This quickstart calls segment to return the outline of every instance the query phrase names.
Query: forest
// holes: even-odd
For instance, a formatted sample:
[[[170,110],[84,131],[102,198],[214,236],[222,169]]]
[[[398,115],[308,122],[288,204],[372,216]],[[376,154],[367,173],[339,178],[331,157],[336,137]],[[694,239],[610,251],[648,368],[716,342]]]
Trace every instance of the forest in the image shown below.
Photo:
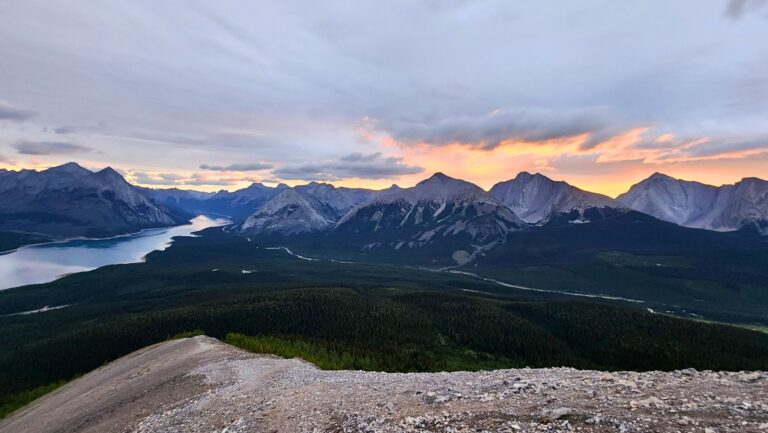
[[[145,263],[109,266],[87,273],[75,274],[47,284],[0,291],[0,414],[5,414],[71,379],[140,348],[175,337],[203,333],[250,351],[303,358],[323,368],[373,370],[394,372],[472,370],[523,367],[565,366],[603,370],[669,370],[687,368],[722,370],[768,369],[768,334],[745,329],[740,326],[692,320],[650,310],[654,302],[636,302],[517,290],[467,275],[431,269],[382,264],[300,260],[280,250],[264,249],[243,239],[221,235],[181,238],[168,250],[150,254]],[[663,257],[613,252],[600,255],[600,260],[620,269],[642,269],[644,262],[655,263]],[[40,314],[15,315],[47,305],[64,307]],[[691,260],[664,258],[669,265],[690,266]],[[742,310],[736,318],[751,317]]]

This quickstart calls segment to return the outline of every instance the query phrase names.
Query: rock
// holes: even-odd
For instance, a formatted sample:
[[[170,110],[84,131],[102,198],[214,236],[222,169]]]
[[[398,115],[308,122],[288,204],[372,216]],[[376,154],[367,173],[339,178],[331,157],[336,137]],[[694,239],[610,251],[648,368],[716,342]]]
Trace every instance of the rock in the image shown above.
[[[562,419],[568,418],[574,414],[574,410],[570,408],[563,407],[561,408],[554,409],[545,412],[541,418],[543,422],[547,422],[550,423]]]
[[[638,385],[634,381],[622,379],[619,379],[617,383],[628,388],[637,388]]]
[[[761,372],[754,372],[750,373],[741,375],[740,380],[744,381],[745,382],[755,382],[760,380],[764,377],[763,376]]]
[[[24,410],[0,421],[0,432],[113,431],[140,433],[222,432],[233,433],[257,431],[274,432],[471,433],[492,432],[521,433],[600,433],[607,432],[640,433],[721,433],[768,432],[768,395],[765,391],[765,372],[713,373],[683,372],[613,373],[558,368],[501,370],[490,372],[417,373],[399,374],[353,371],[322,371],[303,361],[246,353],[204,336],[153,345],[140,356],[132,354],[76,380]],[[92,416],[107,412],[110,416]]]
[[[630,409],[637,409],[638,407],[647,408],[665,408],[669,406],[657,397],[650,397],[645,399],[637,401],[633,400],[630,401],[629,404]]]

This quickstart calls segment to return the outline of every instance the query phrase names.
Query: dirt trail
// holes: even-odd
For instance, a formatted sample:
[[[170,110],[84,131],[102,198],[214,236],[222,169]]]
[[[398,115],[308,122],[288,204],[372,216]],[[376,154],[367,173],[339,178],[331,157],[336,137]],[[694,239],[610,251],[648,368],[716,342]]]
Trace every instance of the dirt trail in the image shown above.
[[[479,431],[522,432],[753,432],[768,433],[768,374],[761,372],[724,373],[691,371],[636,373],[630,372],[608,373],[567,369],[521,369],[474,373],[396,374],[344,371],[322,371],[305,362],[247,353],[207,337],[196,337],[153,345],[122,358],[80,378],[0,422],[0,432],[220,432],[462,432]]]

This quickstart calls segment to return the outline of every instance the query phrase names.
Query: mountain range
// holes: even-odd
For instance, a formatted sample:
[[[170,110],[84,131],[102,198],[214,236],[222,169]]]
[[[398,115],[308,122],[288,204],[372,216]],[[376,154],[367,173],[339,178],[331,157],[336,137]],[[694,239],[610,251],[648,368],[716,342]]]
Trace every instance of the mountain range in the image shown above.
[[[336,233],[367,242],[363,249],[386,247],[397,249],[405,248],[415,248],[430,244],[442,245],[447,237],[454,243],[459,239],[464,246],[473,246],[469,251],[463,249],[454,251],[454,259],[458,262],[468,262],[476,252],[503,240],[507,234],[526,228],[526,224],[501,202],[474,184],[447,176],[441,173],[440,172],[410,188],[392,188],[376,196],[372,201],[356,207],[343,216],[332,229]]]
[[[722,231],[729,231],[745,228],[755,228],[764,232],[768,218],[768,182],[757,178],[745,178],[734,184],[717,187],[696,182],[676,179],[660,173],[656,173],[648,178],[632,186],[629,191],[617,197],[617,201],[625,206],[669,222],[688,227]]]
[[[524,172],[485,191],[474,184],[438,173],[410,188],[391,187],[384,190],[336,187],[330,184],[313,182],[293,187],[283,184],[272,187],[257,183],[241,190],[212,193],[177,189],[152,189],[133,186],[111,167],[94,173],[72,162],[45,170],[0,171],[0,232],[44,233],[57,238],[73,236],[107,236],[150,227],[168,226],[183,223],[193,214],[203,213],[227,216],[233,220],[233,231],[250,236],[292,236],[304,234],[332,233],[335,238],[349,237],[364,243],[361,248],[370,249],[385,247],[397,250],[451,241],[468,247],[463,249],[469,256],[507,238],[509,234],[536,226],[587,223],[633,210],[681,226],[719,231],[751,230],[768,235],[768,181],[749,177],[735,184],[718,187],[677,179],[657,173],[637,184],[615,199],[580,189],[561,181],[555,181],[543,175]]]
[[[554,214],[569,212],[575,209],[582,212],[587,208],[596,207],[621,207],[618,202],[607,196],[582,190],[562,181],[555,181],[541,174],[531,174],[527,172],[521,172],[513,179],[498,183],[489,190],[490,194],[506,205],[519,217],[527,223],[538,223],[544,221]]]
[[[0,169],[0,232],[15,232],[45,234],[57,238],[81,236],[103,237],[135,231],[146,228],[178,225],[188,221],[191,215],[180,209],[171,209],[156,202],[146,191],[131,185],[117,172],[109,167],[94,173],[72,162],[40,172],[32,170],[10,171]]]

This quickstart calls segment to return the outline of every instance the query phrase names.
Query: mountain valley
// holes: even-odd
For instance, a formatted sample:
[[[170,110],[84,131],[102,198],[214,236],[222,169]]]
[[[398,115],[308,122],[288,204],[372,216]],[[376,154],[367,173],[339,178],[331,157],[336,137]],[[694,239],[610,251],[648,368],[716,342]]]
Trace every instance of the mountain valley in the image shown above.
[[[535,175],[524,174],[487,192],[468,182],[437,173],[412,187],[375,191],[312,183],[295,187],[254,185],[242,191],[211,194],[177,190],[150,190],[131,187],[115,172],[96,172],[69,166],[41,175],[49,180],[38,187],[43,197],[71,195],[79,210],[53,207],[63,215],[82,215],[84,206],[97,206],[92,215],[131,204],[137,215],[118,219],[113,231],[131,230],[127,222],[176,224],[196,213],[230,216],[231,224],[204,229],[195,236],[176,238],[167,250],[151,252],[142,263],[115,265],[65,276],[53,282],[0,290],[0,348],[0,372],[0,414],[5,415],[60,384],[143,347],[179,335],[203,334],[261,352],[307,359],[322,368],[409,372],[565,367],[601,370],[768,370],[768,272],[768,238],[752,230],[707,230],[685,227],[633,209],[637,202],[626,204]],[[741,200],[732,214],[762,206],[759,181],[750,186],[754,207]],[[70,228],[61,233],[51,230],[49,238],[65,236]],[[23,195],[9,186],[4,194]]]

